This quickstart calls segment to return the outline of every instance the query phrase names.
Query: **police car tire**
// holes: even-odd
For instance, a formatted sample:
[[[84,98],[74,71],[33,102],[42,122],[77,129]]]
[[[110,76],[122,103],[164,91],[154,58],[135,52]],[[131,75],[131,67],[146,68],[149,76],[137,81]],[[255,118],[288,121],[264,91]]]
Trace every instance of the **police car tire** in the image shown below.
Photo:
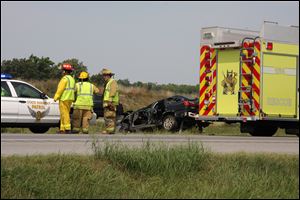
[[[48,131],[49,129],[49,127],[31,127],[29,128],[31,132],[36,133],[44,133]]]

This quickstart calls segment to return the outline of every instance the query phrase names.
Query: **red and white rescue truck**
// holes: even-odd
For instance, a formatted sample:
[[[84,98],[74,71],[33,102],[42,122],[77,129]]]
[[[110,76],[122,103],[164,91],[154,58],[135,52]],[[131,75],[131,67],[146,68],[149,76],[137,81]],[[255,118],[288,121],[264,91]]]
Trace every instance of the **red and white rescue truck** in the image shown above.
[[[221,121],[229,123],[240,122],[241,133],[249,133],[254,136],[271,136],[275,134],[278,128],[284,128],[287,134],[295,134],[299,135],[299,26],[281,26],[275,23],[265,21],[260,32],[247,30],[219,27],[210,27],[202,28],[201,35],[200,62],[199,113],[189,113],[189,116],[206,123],[217,121]]]

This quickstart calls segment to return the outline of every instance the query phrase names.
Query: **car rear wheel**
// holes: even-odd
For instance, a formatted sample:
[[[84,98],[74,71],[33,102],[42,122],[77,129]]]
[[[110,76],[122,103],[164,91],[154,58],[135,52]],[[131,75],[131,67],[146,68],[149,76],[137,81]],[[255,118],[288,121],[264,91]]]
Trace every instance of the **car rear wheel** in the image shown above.
[[[44,133],[48,131],[49,129],[49,127],[31,127],[29,128],[31,132],[36,133]]]
[[[178,123],[176,119],[173,115],[168,115],[164,117],[163,122],[163,128],[168,131],[173,131],[177,129],[178,129]]]

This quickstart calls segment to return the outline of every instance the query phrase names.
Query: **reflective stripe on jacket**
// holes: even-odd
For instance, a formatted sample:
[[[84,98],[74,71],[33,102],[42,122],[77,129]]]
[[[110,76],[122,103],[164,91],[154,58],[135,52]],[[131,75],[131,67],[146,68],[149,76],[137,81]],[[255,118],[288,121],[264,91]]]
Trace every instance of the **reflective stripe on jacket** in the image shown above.
[[[81,83],[77,83],[76,86],[77,96],[76,101],[74,104],[74,109],[80,109],[91,110],[93,106],[93,101],[94,85],[89,82],[79,82]]]
[[[75,81],[73,77],[69,75],[65,75],[62,79],[67,79],[67,83],[65,88],[60,98],[61,101],[70,100],[74,101],[75,99],[75,93],[74,95],[75,89]]]
[[[108,102],[113,102],[114,105],[118,105],[119,103],[119,95],[118,88],[116,88],[116,92],[114,96],[112,96],[111,91],[111,85],[114,81],[116,82],[115,80],[111,78],[107,83],[105,87],[105,89],[103,97],[103,105],[104,107],[108,106],[105,104]]]

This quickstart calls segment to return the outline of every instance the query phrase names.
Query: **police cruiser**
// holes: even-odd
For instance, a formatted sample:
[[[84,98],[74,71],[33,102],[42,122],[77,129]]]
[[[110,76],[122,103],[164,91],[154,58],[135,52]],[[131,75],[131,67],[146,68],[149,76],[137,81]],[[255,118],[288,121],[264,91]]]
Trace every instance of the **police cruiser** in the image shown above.
[[[54,100],[30,84],[23,81],[16,80],[12,80],[12,76],[9,74],[1,74],[1,127],[17,127],[28,128],[34,133],[44,133],[48,131],[50,127],[59,127],[60,115],[58,102],[54,102]]]

